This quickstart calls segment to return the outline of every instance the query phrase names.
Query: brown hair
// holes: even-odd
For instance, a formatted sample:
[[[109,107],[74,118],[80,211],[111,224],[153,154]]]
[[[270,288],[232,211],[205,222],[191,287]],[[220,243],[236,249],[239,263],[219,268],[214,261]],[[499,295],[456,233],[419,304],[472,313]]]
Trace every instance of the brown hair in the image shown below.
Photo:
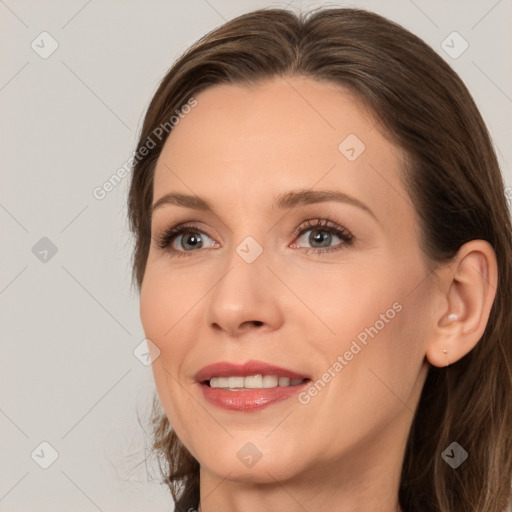
[[[146,114],[137,149],[137,154],[159,124],[167,122],[174,112],[202,90],[213,85],[238,83],[254,85],[275,77],[302,76],[337,84],[353,91],[386,130],[387,136],[404,151],[409,163],[403,171],[404,183],[420,218],[423,254],[433,267],[451,259],[463,243],[476,239],[488,240],[496,252],[499,272],[497,292],[486,329],[478,345],[462,359],[446,368],[430,367],[410,433],[401,476],[399,500],[404,511],[481,512],[504,512],[510,497],[512,474],[512,313],[512,256],[511,223],[500,170],[487,128],[466,86],[448,64],[423,41],[399,25],[376,14],[358,9],[328,8],[297,15],[282,9],[262,9],[239,16],[201,38],[177,60],[160,84]],[[154,446],[178,511],[199,506],[199,464],[179,441],[155,397],[153,414]],[[150,244],[150,212],[155,165],[167,136],[163,136],[145,157],[135,161],[128,201],[130,225],[135,238],[133,274],[140,291]],[[453,470],[441,457],[441,452],[456,440],[470,455],[461,466]]]

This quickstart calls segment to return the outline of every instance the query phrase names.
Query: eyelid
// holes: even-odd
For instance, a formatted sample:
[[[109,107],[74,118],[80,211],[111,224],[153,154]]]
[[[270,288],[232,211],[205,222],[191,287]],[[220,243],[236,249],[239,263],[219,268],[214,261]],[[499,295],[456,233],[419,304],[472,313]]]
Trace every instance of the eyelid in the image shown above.
[[[322,230],[321,228],[327,229],[328,228],[334,231],[339,231],[347,237],[353,237],[352,233],[346,228],[337,224],[336,223],[325,218],[316,218],[312,220],[310,219],[303,222],[294,230],[293,235],[296,236],[302,235],[303,233],[312,229]]]
[[[213,240],[214,238],[198,225],[202,222],[192,221],[186,221],[174,225],[169,228],[165,228],[158,233],[151,236],[152,239],[157,246],[159,248],[163,250],[180,235],[188,231],[194,232],[198,232],[207,236]]]
[[[294,244],[297,237],[301,236],[308,231],[313,230],[331,232],[343,241],[335,246],[325,248],[311,247],[299,247],[295,246],[294,248],[303,250],[306,254],[312,251],[318,254],[329,252],[334,252],[354,243],[355,237],[348,229],[326,218],[315,218],[304,221],[295,228],[293,232],[294,239],[292,244]],[[212,248],[216,242],[213,237],[208,234],[206,230],[201,229],[198,225],[201,222],[191,221],[179,223],[168,229],[165,229],[157,235],[151,237],[158,248],[167,252],[172,255],[176,254],[179,256],[191,256],[206,247],[202,247],[197,250],[185,251],[171,248],[170,245],[181,235],[188,232],[195,232],[203,234],[214,241],[208,248]]]

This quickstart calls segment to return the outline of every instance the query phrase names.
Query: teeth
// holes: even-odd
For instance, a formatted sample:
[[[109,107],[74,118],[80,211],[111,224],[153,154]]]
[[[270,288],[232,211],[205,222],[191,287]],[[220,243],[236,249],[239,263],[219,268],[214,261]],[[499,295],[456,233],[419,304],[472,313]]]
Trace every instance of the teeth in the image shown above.
[[[290,378],[285,377],[281,377],[280,379],[279,377],[279,386],[284,387],[286,387],[290,385]]]
[[[257,389],[281,387],[286,387],[301,384],[305,379],[300,378],[296,379],[292,379],[285,377],[278,377],[274,375],[264,375],[259,374],[245,377],[240,376],[220,377],[212,377],[210,380],[210,387],[215,388],[244,389]]]
[[[263,388],[263,379],[262,375],[255,375],[253,376],[248,376],[244,378],[244,386],[242,387],[249,388]]]
[[[278,377],[269,375],[267,376],[263,376],[262,379],[262,384],[263,388],[271,388],[278,387],[278,381],[279,381]]]
[[[222,386],[218,383],[218,387],[224,387],[235,388],[244,387],[244,377],[229,377],[228,379],[227,377],[227,386]],[[221,381],[226,380],[226,379],[218,378],[216,380]]]

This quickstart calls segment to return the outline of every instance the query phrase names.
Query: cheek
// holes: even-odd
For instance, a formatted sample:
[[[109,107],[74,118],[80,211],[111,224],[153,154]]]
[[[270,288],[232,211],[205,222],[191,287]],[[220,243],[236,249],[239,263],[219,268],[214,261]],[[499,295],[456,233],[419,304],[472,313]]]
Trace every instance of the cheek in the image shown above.
[[[145,275],[141,289],[140,300],[140,316],[146,337],[156,344],[161,351],[163,348],[162,343],[166,332],[172,327],[174,318],[173,309],[174,300],[171,295],[164,279],[158,280],[155,275],[150,272]]]
[[[348,258],[343,265],[327,265],[314,269],[293,269],[286,277],[286,282],[303,304],[296,300],[296,307],[292,321],[307,322],[305,331],[317,330],[322,333],[321,342],[325,348],[332,346],[342,349],[344,343],[360,334],[363,341],[365,328],[371,328],[376,322],[379,332],[399,314],[400,304],[403,299],[401,291],[403,284],[398,280],[393,280],[389,269],[385,267],[385,263],[375,258],[368,258],[368,261],[358,263]]]
[[[192,275],[184,282],[182,277],[176,272],[166,270],[164,261],[157,261],[153,265],[149,264],[142,284],[140,296],[140,316],[146,337],[155,343],[161,351],[165,352],[178,331],[182,331],[187,325],[187,320],[194,315],[192,309],[198,299],[197,284],[194,280]],[[173,341],[173,347],[177,342]]]
[[[151,363],[156,388],[161,404],[168,419],[174,430],[179,431],[180,438],[189,448],[193,446],[190,430],[187,426],[187,421],[197,416],[198,411],[194,409],[195,402],[188,399],[189,395],[183,390],[187,385],[183,378],[182,364],[186,357],[190,339],[190,333],[185,333],[189,324],[191,329],[197,328],[197,324],[191,321],[192,314],[186,314],[197,300],[193,291],[194,287],[189,288],[175,282],[171,273],[155,272],[150,269],[145,275],[140,296],[140,316],[146,338],[152,341],[158,348],[160,352],[158,357]]]
[[[421,285],[414,290],[413,283],[421,282],[424,272],[422,267],[383,261],[379,266],[374,258],[373,264],[363,265],[363,270],[336,274],[331,272],[330,277],[320,275],[304,284],[301,292],[308,300],[308,304],[314,305],[314,312],[320,321],[316,321],[321,337],[311,336],[306,360],[322,361],[319,372],[330,372],[344,377],[332,380],[337,393],[360,400],[367,396],[378,405],[377,395],[393,397],[392,391],[405,398],[409,395],[423,366],[425,353],[423,321],[425,317],[424,310],[428,303],[426,292]]]
[[[178,332],[182,333],[183,327],[187,324],[186,311],[191,306],[184,307],[188,304],[186,287],[177,288],[170,274],[157,273],[149,269],[144,277],[140,295],[140,317],[146,338],[156,345],[160,351],[159,356],[153,363],[153,371],[159,394],[164,387],[173,387],[180,376],[180,369],[183,356],[183,351],[186,345],[185,340],[181,345],[179,339],[186,340],[186,336],[178,336]],[[179,296],[175,290],[180,289]]]
[[[312,430],[323,431],[333,451],[343,451],[356,444],[363,438],[369,439],[381,432],[400,414],[407,418],[413,409],[421,383],[424,354],[422,336],[418,324],[418,305],[395,289],[395,294],[388,286],[379,290],[373,287],[373,293],[361,293],[350,300],[343,299],[343,308],[338,309],[338,315],[325,319],[335,330],[336,336],[324,337],[323,344],[317,343],[309,348],[308,359],[323,362],[317,366],[317,380],[301,399],[307,421]],[[338,436],[341,428],[345,436]]]
[[[158,359],[153,363],[153,367],[162,367],[160,372],[155,374],[155,378],[158,388],[166,381],[166,386],[174,388],[183,377],[182,372],[182,364],[194,335],[197,331],[197,319],[194,314],[193,306],[197,301],[197,291],[194,292],[196,286],[184,286],[184,283],[177,283],[172,272],[159,272],[150,269],[146,274],[141,288],[140,301],[140,317],[146,338],[156,345],[160,351]]]

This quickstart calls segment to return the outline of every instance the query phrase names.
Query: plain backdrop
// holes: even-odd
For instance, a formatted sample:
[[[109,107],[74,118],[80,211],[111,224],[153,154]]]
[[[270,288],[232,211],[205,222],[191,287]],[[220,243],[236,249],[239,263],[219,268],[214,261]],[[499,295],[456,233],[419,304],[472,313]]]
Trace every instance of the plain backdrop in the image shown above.
[[[320,5],[361,7],[373,10],[403,25],[431,45],[459,74],[469,88],[490,130],[508,187],[512,185],[512,0],[445,1],[417,0],[334,2],[190,0],[186,1],[124,1],[76,0],[58,1],[0,0],[1,40],[0,92],[1,168],[0,219],[3,240],[0,279],[1,350],[0,357],[0,512],[172,511],[169,490],[159,482],[155,465],[144,463],[144,448],[150,441],[136,418],[147,419],[154,388],[151,367],[143,363],[144,337],[139,318],[138,297],[130,282],[131,241],[127,228],[125,205],[129,176],[100,201],[93,194],[133,153],[146,107],[159,81],[174,61],[194,40],[231,18],[257,8],[272,6],[304,11]],[[442,46],[449,40],[452,56]]]

